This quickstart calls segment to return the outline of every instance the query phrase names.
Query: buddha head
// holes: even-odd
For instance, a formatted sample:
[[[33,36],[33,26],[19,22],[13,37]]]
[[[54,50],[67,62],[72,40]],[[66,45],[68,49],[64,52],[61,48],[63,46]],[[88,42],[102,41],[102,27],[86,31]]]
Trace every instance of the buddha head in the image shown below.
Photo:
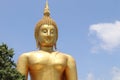
[[[56,24],[54,20],[50,17],[50,13],[48,5],[48,2],[46,2],[46,5],[44,11],[44,16],[43,17],[36,25],[34,34],[36,41],[37,48],[41,49],[39,48],[41,47],[54,47],[56,50],[56,44],[58,37],[58,29]]]

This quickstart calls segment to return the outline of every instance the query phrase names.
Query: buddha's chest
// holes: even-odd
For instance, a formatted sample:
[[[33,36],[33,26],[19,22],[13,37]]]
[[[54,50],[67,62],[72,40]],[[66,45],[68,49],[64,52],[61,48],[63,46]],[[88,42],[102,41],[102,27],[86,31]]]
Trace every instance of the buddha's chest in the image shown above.
[[[28,59],[29,65],[30,70],[40,70],[44,69],[51,68],[58,70],[62,70],[66,67],[67,61],[66,57],[59,55],[48,55],[44,54],[46,55],[38,54],[36,55],[34,55]]]

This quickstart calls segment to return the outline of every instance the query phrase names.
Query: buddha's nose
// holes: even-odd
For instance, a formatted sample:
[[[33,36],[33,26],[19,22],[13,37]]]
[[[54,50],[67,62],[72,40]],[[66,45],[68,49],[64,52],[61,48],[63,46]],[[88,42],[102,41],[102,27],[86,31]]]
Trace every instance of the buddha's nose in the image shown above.
[[[47,34],[46,38],[49,39],[51,39],[51,34],[49,30],[47,33]]]
[[[51,34],[49,29],[47,35],[48,36],[52,35]]]

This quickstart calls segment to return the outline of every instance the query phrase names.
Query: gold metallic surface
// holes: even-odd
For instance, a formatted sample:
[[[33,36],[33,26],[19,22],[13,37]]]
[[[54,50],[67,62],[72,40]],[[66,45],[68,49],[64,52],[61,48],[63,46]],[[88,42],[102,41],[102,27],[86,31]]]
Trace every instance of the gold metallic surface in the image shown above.
[[[28,76],[28,72],[29,74],[30,72],[31,80],[77,80],[77,73],[75,60],[69,55],[58,51],[55,51],[54,48],[56,45],[57,40],[58,36],[57,26],[56,26],[52,24],[50,24],[46,22],[47,23],[42,23],[42,25],[40,25],[38,29],[40,29],[36,31],[36,29],[35,30],[35,36],[37,44],[39,48],[39,50],[37,51],[27,52],[29,53],[23,53],[19,58],[17,64],[17,70],[21,73],[26,76],[26,80],[27,80]]]

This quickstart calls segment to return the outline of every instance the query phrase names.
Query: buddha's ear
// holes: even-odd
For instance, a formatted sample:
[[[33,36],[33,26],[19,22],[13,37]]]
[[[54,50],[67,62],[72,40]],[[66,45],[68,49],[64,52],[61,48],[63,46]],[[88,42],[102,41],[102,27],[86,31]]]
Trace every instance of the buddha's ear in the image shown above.
[[[40,49],[40,44],[38,40],[36,40],[36,48]]]
[[[54,45],[55,50],[57,50],[56,43]]]

